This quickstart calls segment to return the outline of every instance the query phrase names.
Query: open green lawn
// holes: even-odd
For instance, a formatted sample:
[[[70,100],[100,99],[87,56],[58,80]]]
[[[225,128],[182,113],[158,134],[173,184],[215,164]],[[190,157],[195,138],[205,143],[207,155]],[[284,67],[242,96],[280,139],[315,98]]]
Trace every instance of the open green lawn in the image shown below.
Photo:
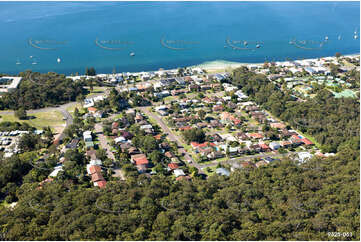
[[[118,113],[120,114],[115,115],[113,119],[113,120],[117,120],[123,118],[123,114],[122,113]]]
[[[79,108],[78,109],[80,112],[82,107],[81,104],[77,103],[75,104],[70,106],[66,108],[67,111],[72,114],[74,112],[75,108]]]
[[[52,111],[48,112],[41,112],[33,114],[28,114],[28,116],[32,116],[36,118],[25,120],[20,120],[17,118],[12,114],[1,114],[1,111],[0,113],[1,119],[0,117],[0,122],[6,121],[13,122],[27,123],[32,126],[33,126],[38,129],[43,129],[43,127],[50,126],[54,132],[54,130],[56,131],[60,128],[65,126],[65,122],[61,113],[57,111]]]
[[[210,166],[212,167],[204,168],[201,170],[208,176],[215,174],[215,170],[217,169],[217,166]]]
[[[95,94],[102,93],[105,91],[106,87],[103,87],[95,86],[91,92],[89,89],[90,93],[85,96],[88,97]]]
[[[177,100],[179,98],[176,96],[168,96],[163,99],[165,103],[169,103],[174,100]]]

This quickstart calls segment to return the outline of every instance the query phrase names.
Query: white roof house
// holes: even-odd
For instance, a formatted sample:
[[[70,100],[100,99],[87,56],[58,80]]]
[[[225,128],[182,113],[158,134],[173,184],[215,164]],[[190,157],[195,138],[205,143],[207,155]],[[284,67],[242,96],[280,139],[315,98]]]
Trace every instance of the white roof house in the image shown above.
[[[152,125],[148,124],[146,125],[144,125],[140,126],[140,129],[152,129]]]
[[[114,141],[115,143],[124,142],[127,140],[123,137],[121,136],[114,139]]]
[[[49,177],[56,177],[60,171],[63,171],[63,165],[58,165],[56,166],[55,166],[53,171],[49,174]]]
[[[93,159],[91,160],[90,160],[89,164],[92,165],[100,165],[98,166],[102,165],[102,161],[99,159],[94,159],[96,160]]]
[[[297,160],[301,163],[303,163],[312,158],[313,155],[311,153],[307,152],[299,152],[298,154],[298,158]]]
[[[183,170],[181,169],[175,169],[173,172],[176,177],[183,176],[185,176],[185,174]]]
[[[20,83],[22,79],[22,77],[18,77],[2,76],[4,77],[0,77],[0,92],[8,92],[12,91],[16,89]]]
[[[168,109],[167,106],[163,105],[161,106],[155,107],[155,110],[158,111],[163,110],[167,110]]]
[[[276,142],[274,141],[270,143],[269,146],[272,150],[276,150],[280,148],[280,146],[279,142]]]

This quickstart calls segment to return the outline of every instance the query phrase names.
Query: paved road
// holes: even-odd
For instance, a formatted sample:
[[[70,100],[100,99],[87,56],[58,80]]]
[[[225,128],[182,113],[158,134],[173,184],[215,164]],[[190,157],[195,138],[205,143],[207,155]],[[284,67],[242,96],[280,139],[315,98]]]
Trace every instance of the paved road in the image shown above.
[[[58,144],[62,143],[61,142],[64,138],[65,137],[64,130],[72,124],[73,124],[73,118],[71,114],[64,108],[60,108],[59,110],[62,114],[63,116],[66,120],[66,124],[62,132],[59,136],[58,138],[59,142]]]

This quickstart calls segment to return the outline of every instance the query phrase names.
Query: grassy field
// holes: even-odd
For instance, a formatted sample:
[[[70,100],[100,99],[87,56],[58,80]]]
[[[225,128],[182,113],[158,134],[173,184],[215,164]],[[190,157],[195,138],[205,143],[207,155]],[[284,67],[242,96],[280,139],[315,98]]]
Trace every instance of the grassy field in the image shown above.
[[[43,127],[49,126],[51,127],[53,131],[58,132],[60,128],[64,127],[65,126],[65,122],[61,113],[57,111],[52,111],[48,112],[41,112],[33,114],[29,114],[28,116],[32,116],[34,117],[33,119],[25,120],[20,120],[17,118],[12,114],[1,114],[1,111],[0,113],[1,119],[0,117],[0,122],[6,121],[13,122],[27,123],[32,126],[33,126],[38,129],[43,129]]]
[[[91,92],[85,96],[88,97],[94,94],[104,93],[103,92],[105,91],[106,87],[102,87],[97,86],[93,87],[93,91],[88,90]]]
[[[215,174],[216,174],[215,171],[217,167],[218,166],[212,166],[207,168],[202,169],[203,172],[208,176]],[[209,170],[208,168],[210,168],[210,170],[211,171],[206,171]]]
[[[67,111],[72,114],[74,111],[76,107],[77,107],[80,112],[82,107],[81,104],[77,103],[73,105],[66,108]]]

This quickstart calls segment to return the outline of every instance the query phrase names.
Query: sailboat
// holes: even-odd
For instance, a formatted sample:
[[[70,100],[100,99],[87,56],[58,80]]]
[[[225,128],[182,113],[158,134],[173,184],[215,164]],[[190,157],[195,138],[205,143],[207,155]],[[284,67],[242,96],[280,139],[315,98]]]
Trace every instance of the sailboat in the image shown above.
[[[57,62],[60,63],[61,61],[61,59],[59,58],[57,58]]]
[[[16,65],[20,65],[21,63],[19,59],[17,59]]]

